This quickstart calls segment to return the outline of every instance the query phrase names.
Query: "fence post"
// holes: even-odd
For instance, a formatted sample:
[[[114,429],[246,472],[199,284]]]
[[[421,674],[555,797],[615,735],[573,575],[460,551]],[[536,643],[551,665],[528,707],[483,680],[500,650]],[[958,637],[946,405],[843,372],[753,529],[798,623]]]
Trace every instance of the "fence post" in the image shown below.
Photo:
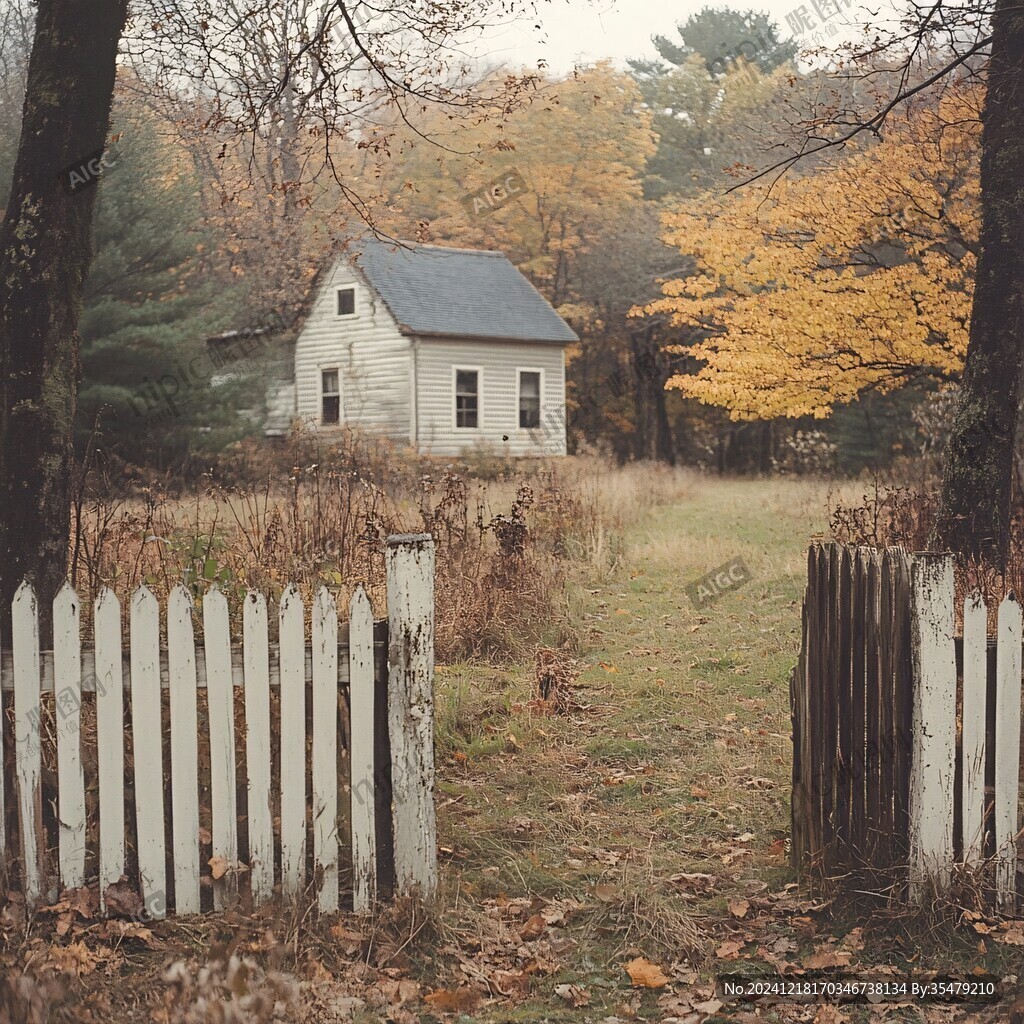
[[[911,567],[913,690],[912,733],[913,739],[910,778],[910,898],[920,902],[928,881],[943,890],[950,882],[953,857],[953,796],[956,750],[956,663],[954,639],[954,581],[952,556],[947,554],[913,555]]]
[[[397,893],[405,894],[417,889],[424,897],[432,894],[436,885],[437,865],[434,796],[433,703],[434,638],[434,545],[429,533],[389,536],[386,553],[387,597],[389,621],[389,729],[391,741],[395,875]]]

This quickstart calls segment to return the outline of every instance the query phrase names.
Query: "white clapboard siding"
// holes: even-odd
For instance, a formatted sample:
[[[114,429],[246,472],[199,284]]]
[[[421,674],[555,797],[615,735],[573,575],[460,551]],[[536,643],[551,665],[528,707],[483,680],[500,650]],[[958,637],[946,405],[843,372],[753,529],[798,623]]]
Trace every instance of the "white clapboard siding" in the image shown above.
[[[99,846],[100,904],[103,909],[105,888],[119,880],[125,871],[123,672],[122,661],[122,637],[120,604],[115,594],[105,587],[95,602],[94,623],[97,706],[97,752],[99,795]]]
[[[169,594],[167,619],[171,755],[172,825],[175,890],[175,913],[180,916],[200,913],[200,885],[198,774],[198,733],[195,648],[192,598],[184,586],[179,585]]]
[[[983,858],[985,847],[984,823],[985,795],[987,686],[987,611],[980,594],[974,593],[965,598],[963,616],[962,794],[962,828],[961,837],[965,864],[978,865]]]
[[[15,758],[22,858],[26,903],[33,908],[41,898],[44,879],[42,860],[45,846],[42,816],[41,783],[39,622],[36,596],[31,586],[23,582],[16,592],[12,608],[12,630],[15,692]]]
[[[281,676],[280,717],[281,768],[280,772],[281,810],[282,892],[286,897],[295,898],[301,893],[305,879],[306,822],[305,756],[305,667],[303,631],[304,607],[298,591],[291,585],[282,595],[279,612],[280,672]]]
[[[274,880],[273,811],[271,787],[271,737],[270,714],[269,631],[266,598],[261,594],[251,591],[246,597],[243,609],[243,632],[245,679],[245,702],[249,858],[251,894],[256,905],[264,903],[272,896]]]
[[[80,605],[78,596],[66,582],[53,600],[53,633],[55,710],[57,727],[59,872],[63,888],[76,888],[85,884],[86,820],[81,752],[81,660]]]
[[[203,603],[204,644],[208,689],[211,775],[212,830],[212,849],[211,866],[214,876],[214,907],[219,910],[232,902],[237,892],[238,864],[233,697],[228,605],[225,596],[215,587],[206,594]]]
[[[363,587],[359,585],[351,601],[349,632],[350,689],[350,806],[353,894],[353,909],[357,914],[372,910],[377,894],[377,851],[375,809],[375,688],[372,608]]]
[[[910,781],[910,893],[914,900],[923,898],[926,881],[944,888],[949,883],[953,856],[953,789],[956,749],[955,720],[957,691],[954,631],[954,575],[951,555],[914,555],[911,565],[912,629],[912,651],[914,682],[912,724],[913,746]]]
[[[417,890],[428,897],[436,888],[436,862],[433,747],[433,720],[434,544],[428,534],[389,538],[386,559],[389,624],[389,725],[392,753],[395,883],[400,895]]]
[[[995,750],[995,814],[996,882],[997,902],[1002,910],[1013,912],[1016,903],[1017,833],[1021,713],[1021,661],[1022,621],[1021,606],[1011,593],[1000,603],[997,626],[997,655]]]
[[[403,335],[386,305],[379,301],[360,276],[341,259],[327,275],[305,319],[295,345],[295,404],[292,414],[312,425],[320,425],[322,370],[338,369],[341,392],[341,421],[348,426],[383,433],[403,441],[411,440],[412,353],[410,339]],[[338,318],[336,292],[340,287],[355,287],[355,317]]]
[[[134,766],[134,783],[137,837],[136,846],[143,900],[148,916],[158,920],[166,916],[166,885],[161,703],[159,664],[160,638],[159,604],[148,587],[142,586],[133,595],[130,607],[130,649],[132,692],[131,700]]]
[[[312,739],[313,839],[314,868],[319,887],[318,898],[319,910],[328,913],[336,912],[339,906],[337,764],[338,674],[338,620],[336,603],[326,588],[321,586],[315,597],[312,610],[312,646],[313,650],[312,685],[313,733]]]

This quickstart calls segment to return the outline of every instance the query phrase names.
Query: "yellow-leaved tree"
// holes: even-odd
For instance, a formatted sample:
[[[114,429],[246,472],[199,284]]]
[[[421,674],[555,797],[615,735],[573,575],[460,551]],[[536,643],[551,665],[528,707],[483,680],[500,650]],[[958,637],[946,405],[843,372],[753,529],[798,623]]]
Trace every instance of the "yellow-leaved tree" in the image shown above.
[[[734,420],[829,415],[833,408],[872,390],[888,391],[925,378],[940,382],[957,381],[966,351],[978,230],[978,89],[951,89],[940,101],[920,104],[887,126],[884,138],[801,177],[751,184],[720,197],[708,196],[683,203],[664,217],[665,240],[692,261],[691,275],[663,282],[663,297],[633,310],[632,316],[666,315],[695,340],[687,349],[701,364],[695,373],[674,376],[667,385],[703,402],[727,408]]]

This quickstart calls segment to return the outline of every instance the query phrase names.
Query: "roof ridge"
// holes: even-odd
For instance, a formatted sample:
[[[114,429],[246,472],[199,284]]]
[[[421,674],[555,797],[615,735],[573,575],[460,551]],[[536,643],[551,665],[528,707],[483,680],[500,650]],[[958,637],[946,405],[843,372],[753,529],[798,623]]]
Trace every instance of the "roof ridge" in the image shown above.
[[[440,250],[445,252],[475,255],[481,255],[494,256],[507,259],[506,253],[496,250],[490,250],[470,248],[443,245],[432,243],[420,243],[407,240],[399,240],[400,244],[414,249],[425,249]]]

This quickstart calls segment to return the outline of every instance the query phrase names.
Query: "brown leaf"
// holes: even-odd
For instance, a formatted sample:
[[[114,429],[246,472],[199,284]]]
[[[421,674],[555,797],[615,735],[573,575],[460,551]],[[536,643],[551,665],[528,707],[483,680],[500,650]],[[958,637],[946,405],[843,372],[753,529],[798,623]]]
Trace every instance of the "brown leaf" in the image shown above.
[[[226,874],[230,865],[226,858],[219,855],[215,855],[209,859],[208,864],[211,869],[211,874],[214,880],[218,880]]]
[[[707,789],[694,785],[690,788],[690,795],[695,798],[702,799],[706,799],[710,797],[710,793]]]
[[[825,1004],[819,1008],[813,1020],[813,1024],[844,1024],[849,1018],[835,1006],[830,1004]]]
[[[660,966],[642,957],[638,957],[625,964],[625,970],[630,976],[633,987],[660,988],[669,983],[669,979],[663,972]]]
[[[590,996],[585,990],[573,984],[561,984],[556,986],[554,990],[555,995],[569,1003],[573,1008],[577,1008],[587,1006],[590,1001]]]
[[[615,901],[619,895],[619,891],[618,887],[614,885],[601,883],[596,885],[594,891],[598,900],[606,903]]]
[[[143,913],[144,905],[141,896],[132,884],[128,882],[124,875],[118,881],[107,886],[104,890],[104,906],[108,915],[130,918],[139,917]]]
[[[728,906],[731,915],[737,918],[742,919],[746,917],[750,907],[749,901],[742,899],[734,899],[729,901]]]
[[[51,946],[48,951],[48,961],[59,973],[72,974],[79,976],[92,973],[96,969],[97,959],[81,940],[62,947],[55,945]]]
[[[411,979],[403,978],[394,980],[385,979],[378,982],[378,988],[384,995],[389,1006],[398,1006],[419,1000],[420,985]]]
[[[719,959],[726,960],[730,960],[737,959],[744,945],[743,941],[729,940],[719,945],[716,951],[716,955]]]
[[[1024,923],[1017,921],[1010,924],[1005,932],[1001,933],[993,933],[992,936],[996,941],[1006,944],[1016,946],[1024,946]]]
[[[446,989],[436,990],[424,996],[424,1001],[437,1011],[444,1013],[469,1012],[473,1010],[479,1001],[479,994],[466,986],[454,989]]]
[[[713,998],[706,1001],[693,1004],[693,1009],[701,1013],[710,1015],[715,1014],[724,1004],[717,999]]]
[[[679,873],[670,877],[669,881],[674,884],[684,888],[700,891],[714,889],[718,883],[718,879],[713,875],[702,873]]]
[[[533,941],[539,938],[544,932],[547,927],[547,923],[544,917],[539,913],[531,916],[525,923],[520,931],[520,936],[523,941]]]
[[[819,947],[806,961],[804,965],[807,969],[816,970],[837,967],[844,967],[850,964],[852,956],[850,952]]]

